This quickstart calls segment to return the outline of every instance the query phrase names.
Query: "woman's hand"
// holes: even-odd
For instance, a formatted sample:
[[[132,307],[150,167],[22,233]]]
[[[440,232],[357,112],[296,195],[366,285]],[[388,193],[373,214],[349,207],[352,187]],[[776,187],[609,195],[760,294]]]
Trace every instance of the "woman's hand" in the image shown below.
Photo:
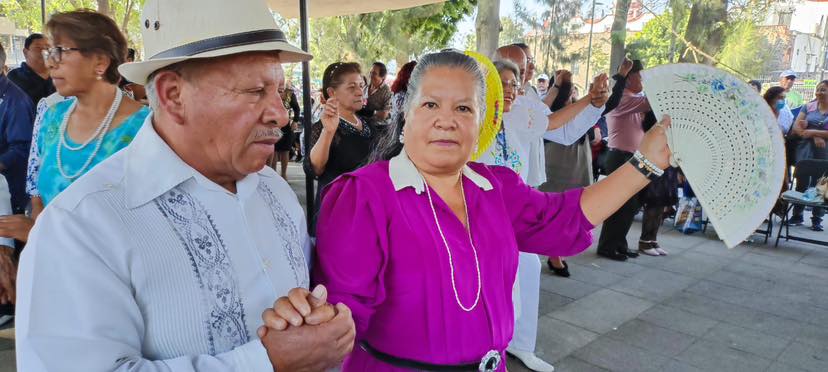
[[[321,119],[322,124],[325,131],[331,134],[335,133],[338,127],[339,123],[338,100],[334,98],[329,98],[325,104]]]
[[[820,137],[815,137],[813,138],[815,146],[818,148],[826,148],[826,140]]]
[[[661,121],[650,129],[645,135],[640,145],[639,150],[645,158],[663,170],[669,166],[670,151],[667,140],[666,131],[671,125],[671,119],[668,115],[664,115]]]

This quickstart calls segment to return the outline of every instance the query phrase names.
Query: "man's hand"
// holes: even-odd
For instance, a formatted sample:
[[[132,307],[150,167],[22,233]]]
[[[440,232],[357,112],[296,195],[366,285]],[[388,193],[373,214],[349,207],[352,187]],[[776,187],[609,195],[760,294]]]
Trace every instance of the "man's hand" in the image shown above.
[[[594,78],[593,82],[590,87],[589,93],[591,104],[595,107],[599,108],[605,105],[609,98],[608,93],[608,77],[604,72]]]
[[[335,317],[336,312],[333,306],[327,302],[327,289],[322,285],[318,285],[311,294],[306,288],[295,288],[290,291],[286,297],[282,297],[276,300],[272,308],[268,308],[263,312],[262,317],[264,324],[258,331],[259,337],[264,338],[267,332],[272,330],[279,331],[285,330],[290,326],[298,327],[304,325],[318,325],[329,321]]]
[[[261,339],[275,371],[321,371],[338,366],[353,349],[355,337],[355,328],[350,309],[342,303],[335,306],[336,316],[327,322],[317,325],[306,324],[298,327],[291,326],[285,330],[279,331],[269,329]]]
[[[25,242],[28,240],[29,233],[33,226],[34,222],[31,218],[24,215],[8,215],[0,217],[0,237],[3,237],[15,239]]]
[[[556,71],[556,73],[554,83],[555,86],[560,86],[562,83],[567,82],[571,82],[572,78],[572,74],[570,71],[561,69],[563,70],[561,70]]]
[[[16,300],[15,285],[16,280],[17,268],[13,258],[13,248],[4,246],[0,246],[0,304],[14,304]]]
[[[629,73],[633,67],[633,63],[629,58],[625,57],[621,65],[619,65],[618,72],[618,74],[622,76],[627,77]]]

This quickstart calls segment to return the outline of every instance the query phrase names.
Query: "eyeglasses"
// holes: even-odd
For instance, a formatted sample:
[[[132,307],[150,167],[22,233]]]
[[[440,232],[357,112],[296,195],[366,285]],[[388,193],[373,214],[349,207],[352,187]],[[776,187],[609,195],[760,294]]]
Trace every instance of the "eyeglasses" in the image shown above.
[[[511,88],[513,90],[518,90],[521,86],[517,81],[513,80],[508,80],[510,81],[501,81],[502,85],[503,85],[504,89],[509,88]]]
[[[55,63],[60,63],[62,60],[62,56],[64,52],[71,51],[83,51],[83,48],[61,47],[54,47],[43,50],[41,53],[44,59],[44,61],[51,60]]]

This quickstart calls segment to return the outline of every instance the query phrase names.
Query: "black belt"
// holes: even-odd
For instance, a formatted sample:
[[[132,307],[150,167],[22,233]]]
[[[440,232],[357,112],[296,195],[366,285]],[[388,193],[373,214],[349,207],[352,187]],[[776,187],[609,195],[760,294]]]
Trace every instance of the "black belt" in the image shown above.
[[[366,342],[360,342],[360,347],[376,359],[393,366],[403,368],[415,370],[428,371],[495,371],[501,363],[501,356],[499,352],[491,351],[478,363],[473,363],[458,365],[439,365],[427,363],[396,357],[382,352],[374,348]]]
[[[626,151],[614,148],[609,148],[608,151],[622,153],[622,154],[633,155],[633,153],[628,151]]]

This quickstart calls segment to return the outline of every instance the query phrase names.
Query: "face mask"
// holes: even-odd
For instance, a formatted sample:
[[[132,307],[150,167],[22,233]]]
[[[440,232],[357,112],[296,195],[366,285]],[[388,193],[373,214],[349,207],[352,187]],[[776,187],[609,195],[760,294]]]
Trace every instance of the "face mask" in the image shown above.
[[[781,100],[779,101],[777,101],[776,106],[777,111],[784,109],[785,105],[785,101]]]

